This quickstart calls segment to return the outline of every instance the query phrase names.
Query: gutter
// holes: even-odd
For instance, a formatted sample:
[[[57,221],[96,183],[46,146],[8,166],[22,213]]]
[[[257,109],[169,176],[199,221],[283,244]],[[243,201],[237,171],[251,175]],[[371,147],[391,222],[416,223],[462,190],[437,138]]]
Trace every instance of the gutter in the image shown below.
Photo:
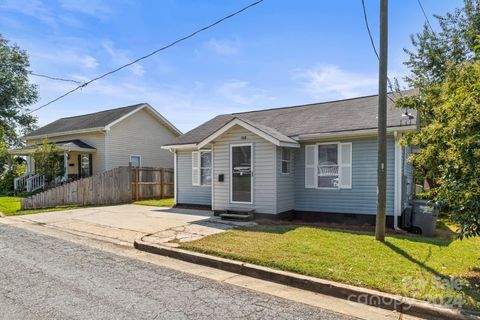
[[[78,130],[74,130],[61,132],[57,132],[48,134],[43,134],[31,136],[22,136],[21,139],[29,140],[42,139],[51,137],[55,137],[69,135],[84,133],[88,133],[103,132],[105,129],[105,127],[96,127],[98,128],[93,128]]]
[[[290,137],[298,141],[302,141],[313,140],[324,138],[338,138],[349,137],[356,136],[354,137],[363,136],[373,136],[378,134],[378,128],[374,128],[370,129],[366,129],[354,130],[330,132],[318,133],[302,134]],[[412,125],[413,126],[409,126],[387,127],[387,133],[402,132],[413,131],[417,129],[417,127]]]

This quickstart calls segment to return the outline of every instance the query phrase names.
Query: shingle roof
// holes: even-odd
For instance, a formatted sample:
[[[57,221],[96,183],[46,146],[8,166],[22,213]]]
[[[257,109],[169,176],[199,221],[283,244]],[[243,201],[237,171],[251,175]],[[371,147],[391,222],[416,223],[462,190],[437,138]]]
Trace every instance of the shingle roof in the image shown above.
[[[108,125],[116,120],[138,108],[142,107],[146,103],[142,103],[124,107],[102,111],[94,113],[70,117],[59,119],[27,134],[25,137],[44,136],[51,134],[79,130],[83,130],[104,127]]]
[[[377,128],[378,95],[361,97],[335,101],[288,107],[229,114],[220,115],[206,122],[172,141],[169,145],[192,144],[198,143],[235,118],[254,123],[274,130],[288,137],[293,137],[306,134],[329,133]],[[402,125],[401,121],[405,120],[402,116],[403,110],[395,107],[391,101],[387,99],[387,127],[396,127]],[[414,118],[410,124],[415,125],[417,120],[416,112],[412,110]],[[413,94],[412,90],[402,92],[403,95]],[[394,98],[393,94],[389,96]]]

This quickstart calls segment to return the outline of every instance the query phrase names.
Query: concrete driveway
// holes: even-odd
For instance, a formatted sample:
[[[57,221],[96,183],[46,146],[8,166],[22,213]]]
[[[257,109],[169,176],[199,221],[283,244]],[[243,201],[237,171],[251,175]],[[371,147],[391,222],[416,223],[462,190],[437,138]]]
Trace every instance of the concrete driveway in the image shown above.
[[[12,224],[19,223],[31,223],[94,238],[133,246],[133,240],[141,238],[145,241],[155,243],[161,243],[176,246],[179,242],[195,240],[205,236],[225,231],[234,227],[237,223],[226,223],[215,217],[211,211],[187,209],[156,207],[129,204],[123,205],[84,208],[72,210],[40,213],[30,215],[2,218],[3,222]]]

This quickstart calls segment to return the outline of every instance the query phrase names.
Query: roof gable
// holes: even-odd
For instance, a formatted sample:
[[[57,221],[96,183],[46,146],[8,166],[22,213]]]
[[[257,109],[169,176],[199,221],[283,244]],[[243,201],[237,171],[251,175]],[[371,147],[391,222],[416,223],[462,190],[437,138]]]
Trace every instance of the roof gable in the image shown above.
[[[124,107],[102,111],[94,113],[70,117],[59,119],[27,134],[23,138],[30,138],[50,136],[57,136],[65,134],[69,134],[94,131],[99,130],[108,130],[110,126],[114,125],[143,108],[147,108],[152,116],[165,125],[171,130],[179,136],[181,132],[147,103],[142,103]]]

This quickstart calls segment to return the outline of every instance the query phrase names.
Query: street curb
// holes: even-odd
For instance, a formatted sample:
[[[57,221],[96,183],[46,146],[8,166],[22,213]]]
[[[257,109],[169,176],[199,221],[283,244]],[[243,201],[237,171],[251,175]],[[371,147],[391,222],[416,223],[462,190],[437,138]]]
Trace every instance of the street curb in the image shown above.
[[[429,319],[476,320],[480,320],[480,314],[464,310],[450,308],[410,298],[390,294],[374,290],[352,286],[336,282],[278,270],[256,265],[213,256],[172,247],[148,243],[139,239],[134,241],[134,247],[138,250],[170,257],[188,262],[215,268],[293,287],[336,297],[354,302],[358,302],[389,310],[396,311],[414,316],[425,317]]]

